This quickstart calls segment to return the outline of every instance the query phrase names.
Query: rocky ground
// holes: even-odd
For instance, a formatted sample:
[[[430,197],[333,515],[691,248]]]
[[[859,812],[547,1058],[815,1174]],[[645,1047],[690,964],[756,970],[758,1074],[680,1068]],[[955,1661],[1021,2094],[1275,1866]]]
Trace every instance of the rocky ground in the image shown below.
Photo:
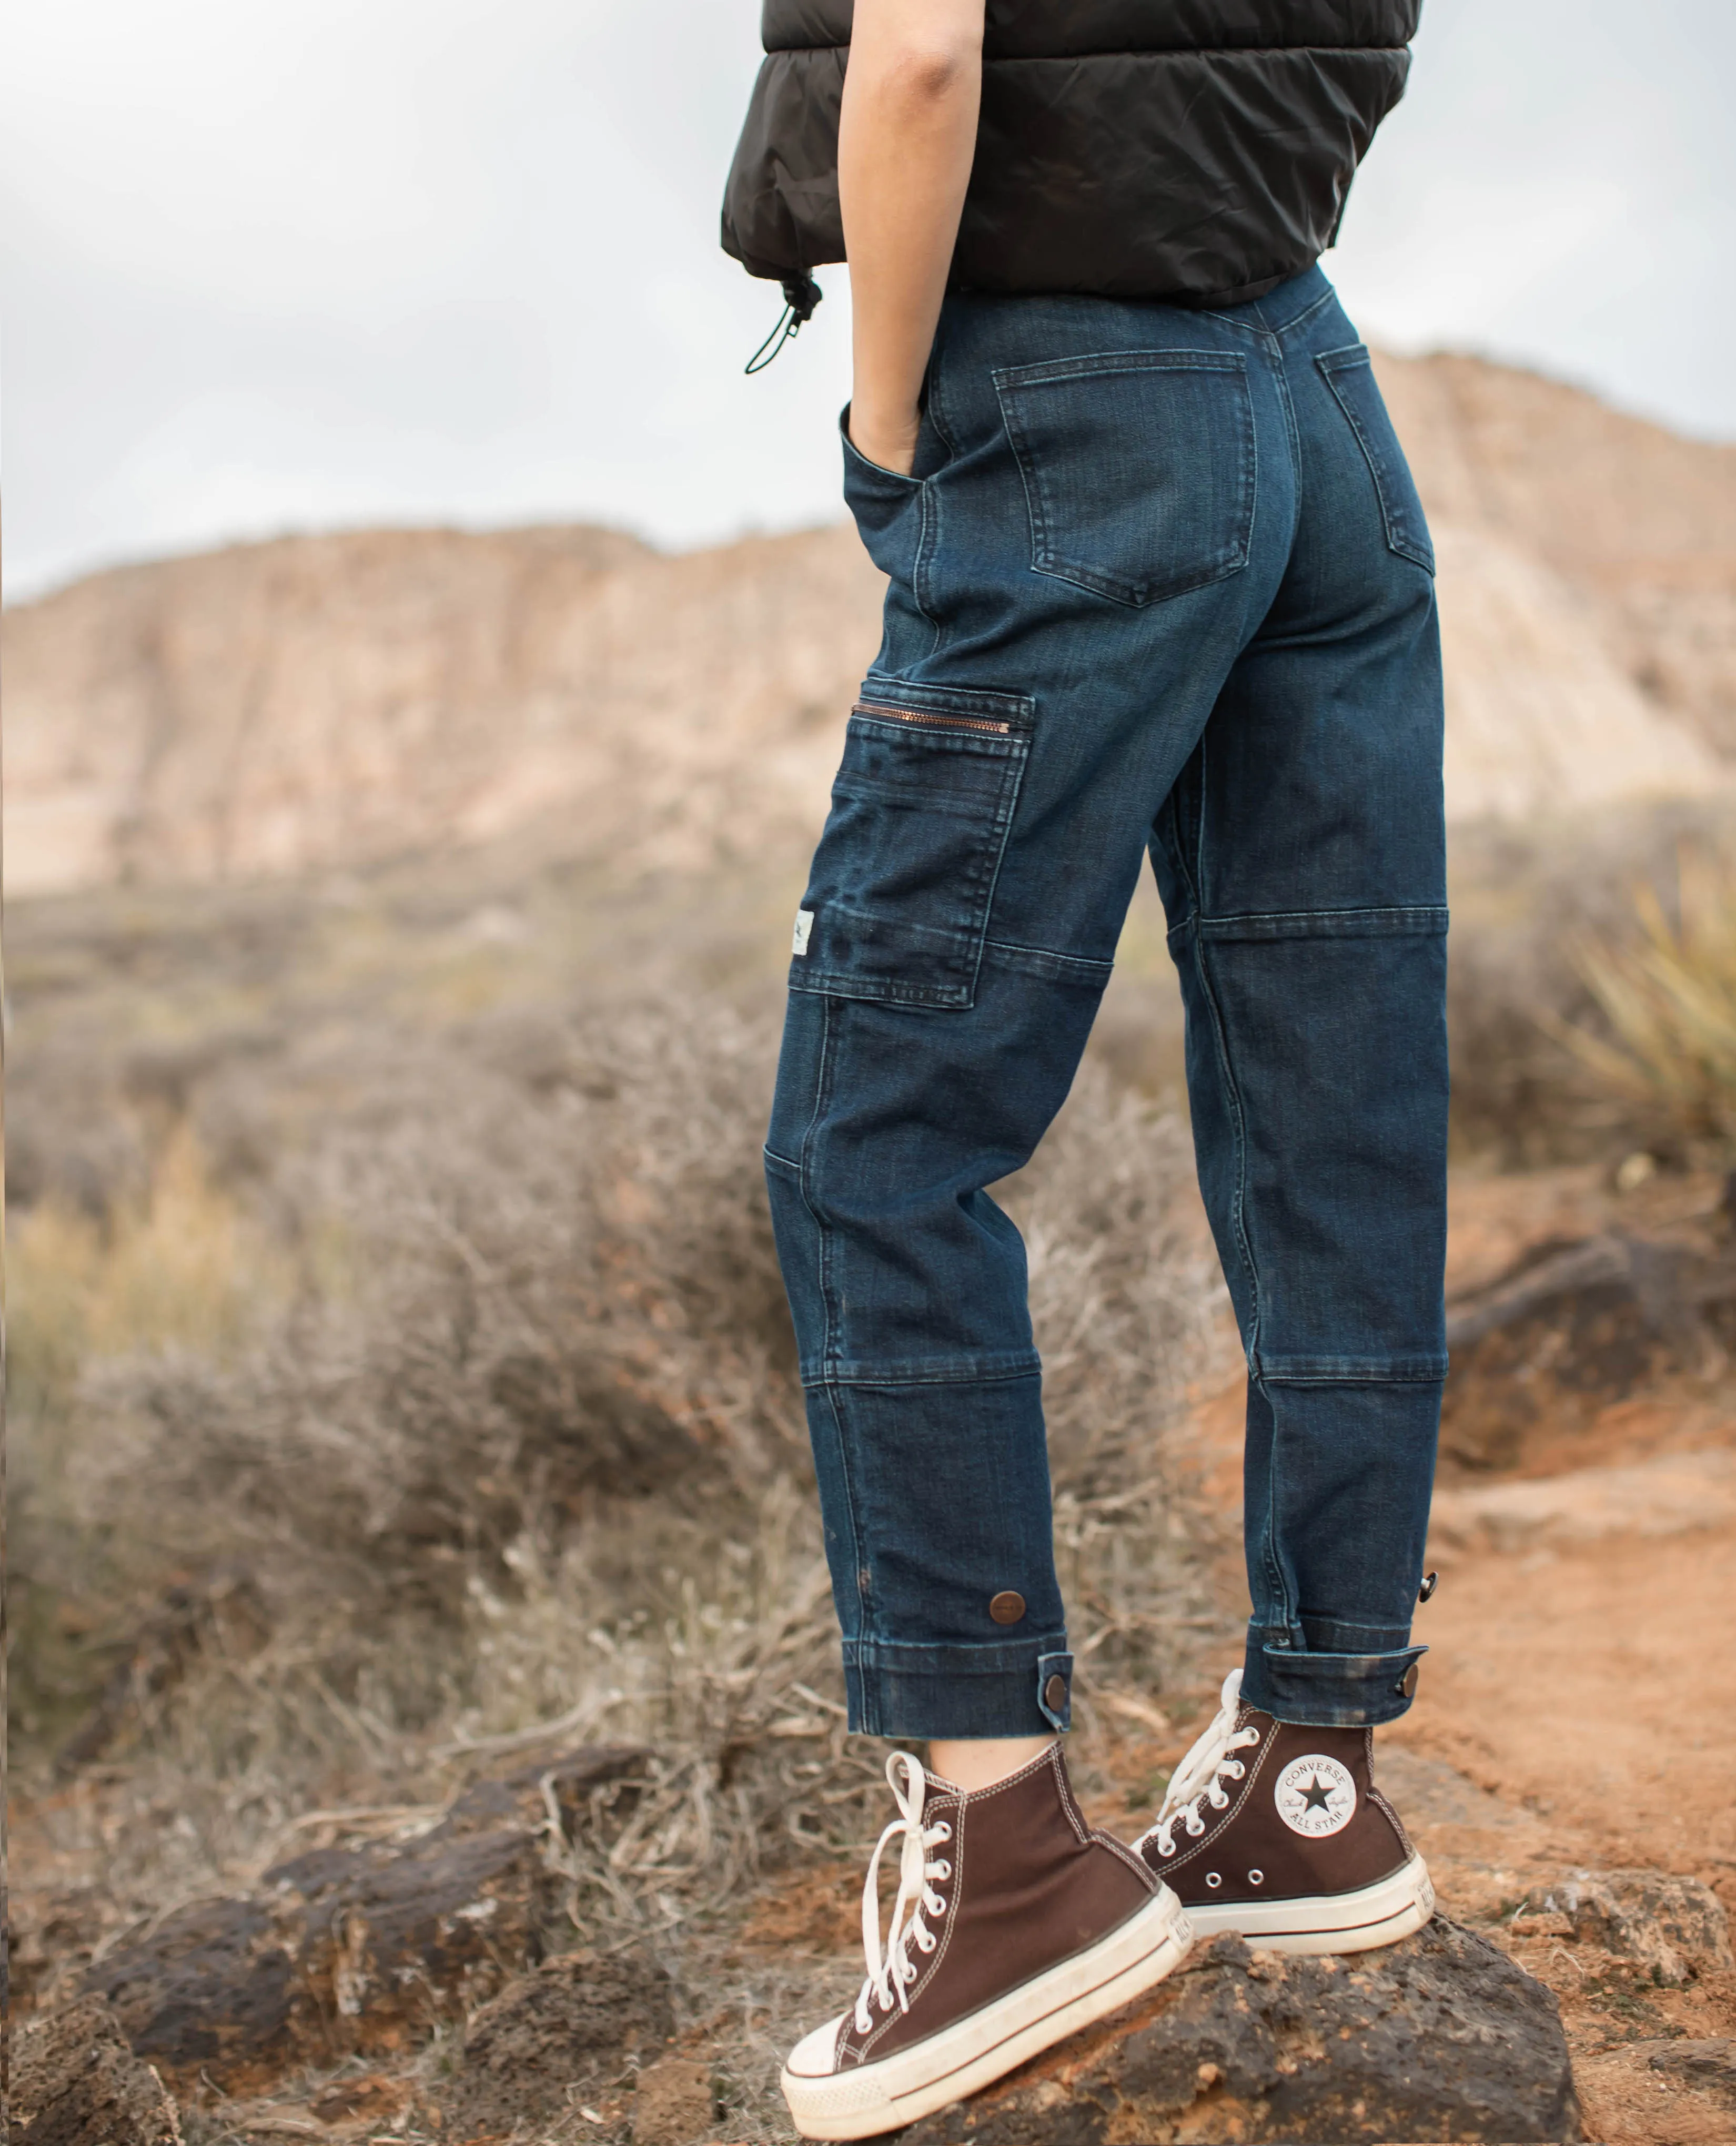
[[[1441,1908],[1431,1930],[1385,1954],[1344,1964],[1281,1963],[1225,1940],[1132,2013],[1055,2051],[977,2102],[915,2128],[912,2144],[1171,2140],[1591,2139],[1617,2146],[1736,2139],[1736,1978],[1724,1904],[1736,1896],[1736,1672],[1729,1645],[1736,1585],[1736,1415],[1719,1353],[1735,1298],[1719,1180],[1669,1177],[1619,1193],[1582,1168],[1456,1184],[1453,1271],[1462,1340],[1431,1555],[1443,1578],[1418,1627],[1432,1649],[1414,1711],[1379,1739],[1378,1772],[1431,1863]],[[751,2012],[707,2013],[704,1987],[675,1989],[653,1944],[548,1951],[569,1846],[588,1828],[615,1840],[629,1827],[652,1754],[548,1744],[486,1759],[448,1809],[302,1813],[277,1859],[228,1899],[172,1903],[141,1924],[112,1928],[79,1880],[79,1849],[121,1788],[96,1768],[18,1804],[15,1822],[21,1989],[42,2008],[19,2039],[12,2135],[34,2143],[167,2139],[176,2117],[187,2139],[616,2140],[677,2146],[778,2136],[751,2068],[774,2054]],[[855,1859],[810,1855],[781,1870],[687,1954],[686,1973],[765,1994],[767,2019],[841,2003],[851,1984]],[[1210,1700],[1240,1606],[1229,1530],[1216,1580],[1221,1616],[1197,1634],[1198,1685],[1094,1754],[1099,1822],[1136,1828]],[[1239,1400],[1233,1387],[1201,1395],[1175,1435],[1196,1495],[1222,1512],[1232,1501]],[[1647,1260],[1674,1260],[1702,1309],[1686,1327],[1639,1282]],[[1579,1279],[1518,1288],[1574,1251]]]

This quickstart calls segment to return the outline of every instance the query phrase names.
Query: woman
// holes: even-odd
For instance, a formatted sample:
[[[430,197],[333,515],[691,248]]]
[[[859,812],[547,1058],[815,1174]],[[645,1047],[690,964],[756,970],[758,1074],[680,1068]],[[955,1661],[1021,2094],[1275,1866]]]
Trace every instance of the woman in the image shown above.
[[[1358,160],[1403,86],[1419,0],[770,0],[766,62],[729,187],[725,245],[811,311],[812,266],[848,256],[855,311],[853,398],[842,422],[846,499],[888,584],[883,645],[851,721],[832,806],[798,916],[766,1170],[805,1381],[854,1729],[929,1744],[890,1761],[901,1884],[885,1940],[869,1871],[861,1996],[791,2053],[783,2085],[805,2135],[871,2136],[973,2090],[1168,1974],[1195,1935],[1230,1928],[1289,1951],[1350,1952],[1405,1935],[1431,1912],[1428,1874],[1369,1776],[1372,1729],[1409,1705],[1421,1649],[1412,1645],[1443,1377],[1446,1065],[1440,678],[1429,537],[1364,350],[1318,267]],[[1187,1011],[1187,1071],[1200,1180],[1248,1355],[1245,1535],[1251,1613],[1245,1659],[1146,1835],[1126,1846],[1083,1825],[1061,1755],[1073,1667],[1053,1563],[1041,1399],[1019,1235],[984,1189],[1025,1163],[1069,1090],[1145,853],[1160,885]]]

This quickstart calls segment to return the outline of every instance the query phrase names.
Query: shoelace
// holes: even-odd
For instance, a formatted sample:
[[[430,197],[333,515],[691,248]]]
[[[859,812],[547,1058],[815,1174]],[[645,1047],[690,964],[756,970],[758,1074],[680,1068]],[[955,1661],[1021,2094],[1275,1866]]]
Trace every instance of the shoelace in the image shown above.
[[[1161,1858],[1175,1854],[1175,1826],[1182,1822],[1189,1836],[1198,1837],[1206,1830],[1201,1805],[1221,1811],[1231,1800],[1220,1784],[1224,1777],[1238,1781],[1245,1774],[1245,1765],[1232,1754],[1260,1743],[1261,1732],[1253,1728],[1235,1728],[1242,1671],[1232,1670],[1221,1686],[1220,1710],[1210,1725],[1190,1749],[1173,1774],[1156,1820],[1135,1844],[1137,1849],[1154,1841]]]
[[[866,2034],[872,2027],[871,1999],[889,2013],[895,2001],[902,2011],[908,2011],[908,1989],[920,1973],[906,1949],[912,1941],[924,1955],[932,1953],[940,1941],[924,1918],[939,1919],[946,1912],[946,1902],[930,1881],[950,1878],[952,1866],[946,1859],[930,1858],[928,1850],[952,1839],[952,1828],[945,1820],[927,1828],[921,1824],[927,1783],[922,1765],[912,1754],[898,1751],[888,1759],[885,1774],[900,1814],[883,1831],[870,1860],[863,1894],[862,1932],[868,1973],[856,2004],[855,2022],[858,2033]],[[882,1854],[895,1837],[901,1835],[900,1884],[884,1948],[880,1943],[878,1879]]]

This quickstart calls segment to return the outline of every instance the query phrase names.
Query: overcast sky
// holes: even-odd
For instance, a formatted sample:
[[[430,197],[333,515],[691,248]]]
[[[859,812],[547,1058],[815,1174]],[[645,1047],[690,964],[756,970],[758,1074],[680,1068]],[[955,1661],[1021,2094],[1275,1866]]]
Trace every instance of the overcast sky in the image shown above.
[[[681,546],[834,516],[838,476],[831,420],[846,392],[847,278],[834,269],[817,320],[763,377],[741,374],[779,302],[716,250],[716,202],[758,54],[756,0],[15,0],[0,31],[0,333],[3,333],[7,590],[22,596],[92,566],[245,536],[349,523],[603,519]],[[1399,348],[1465,347],[1537,365],[1698,433],[1736,437],[1732,200],[1736,198],[1736,6],[1707,0],[1427,0],[1409,92],[1364,165],[1330,270],[1366,334]]]

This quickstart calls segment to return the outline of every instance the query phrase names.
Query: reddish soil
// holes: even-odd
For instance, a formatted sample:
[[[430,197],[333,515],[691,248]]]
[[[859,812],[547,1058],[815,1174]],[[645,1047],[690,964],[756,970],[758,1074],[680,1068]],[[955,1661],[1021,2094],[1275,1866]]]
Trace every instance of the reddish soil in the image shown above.
[[[1389,1755],[1394,1794],[1411,1823],[1448,1912],[1494,1934],[1560,1999],[1586,2112],[1587,2136],[1607,2146],[1736,2141],[1736,2109],[1651,2069],[1649,2057],[1670,2039],[1736,2036],[1736,1975],[1708,1974],[1681,1991],[1651,1986],[1604,1955],[1566,1941],[1534,1908],[1549,1883],[1573,1869],[1650,1868],[1701,1879],[1719,1894],[1736,1924],[1736,1527],[1724,1508],[1709,1525],[1692,1514],[1661,1517],[1634,1509],[1631,1533],[1598,1515],[1579,1541],[1544,1530],[1507,1549],[1441,1551],[1439,1591],[1419,1614],[1415,1635],[1429,1645],[1415,1708],[1376,1742]],[[1549,1483],[1573,1520],[1579,1471],[1643,1463],[1664,1454],[1723,1455],[1736,1448],[1736,1381],[1727,1379],[1612,1402],[1571,1434],[1542,1426],[1508,1478]],[[1613,1202],[1594,1171],[1566,1170],[1534,1177],[1461,1180],[1453,1189],[1450,1276],[1455,1290],[1481,1285],[1532,1245],[1607,1227]],[[1198,1402],[1185,1434],[1204,1495],[1231,1525],[1239,1508],[1242,1397],[1240,1381]],[[1695,1226],[1717,1196],[1707,1182],[1673,1179],[1621,1204],[1620,1223],[1658,1233]],[[1228,1555],[1220,1577],[1226,1605],[1245,1610],[1240,1560]],[[1143,1758],[1170,1760],[1185,1747],[1186,1734]]]

